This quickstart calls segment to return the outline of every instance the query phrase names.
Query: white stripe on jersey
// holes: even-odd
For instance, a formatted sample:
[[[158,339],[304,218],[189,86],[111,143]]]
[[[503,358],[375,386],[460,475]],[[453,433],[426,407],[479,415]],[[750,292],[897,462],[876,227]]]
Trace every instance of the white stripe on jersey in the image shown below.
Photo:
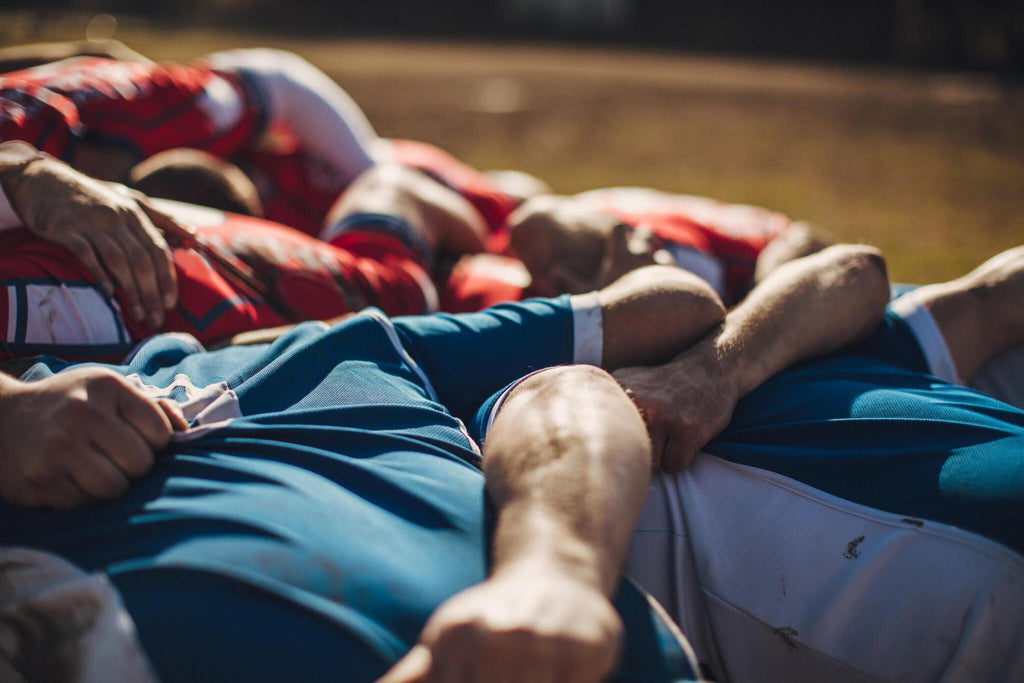
[[[18,300],[17,287],[7,286],[8,310],[8,317],[6,330],[7,332],[6,341],[9,343],[16,341],[17,328]]]
[[[28,313],[24,331],[24,344],[90,344],[97,345],[122,343],[126,341],[122,336],[123,325],[120,311],[115,303],[109,301],[99,292],[89,286],[29,284],[24,287],[25,305]],[[8,287],[9,308],[7,342],[16,342],[19,332],[17,321],[17,287]]]
[[[668,608],[700,655],[721,681],[986,680],[1024,680],[1024,557],[995,542],[948,525],[903,517],[846,501],[774,473],[700,454],[683,474],[656,477],[634,532],[627,572]]]
[[[694,274],[706,281],[723,300],[727,297],[725,267],[715,258],[690,247],[674,244],[669,244],[664,247],[671,255],[676,265],[680,268]]]
[[[390,320],[379,309],[367,309],[359,314],[371,317],[383,327],[389,340],[399,355],[416,374],[419,378],[430,399],[439,403],[439,398],[432,384],[426,375],[403,346]]]
[[[902,318],[916,338],[929,366],[929,373],[948,382],[962,386],[965,384],[958,373],[947,344],[941,331],[929,310],[917,300],[914,290],[892,301],[890,305],[891,311]]]
[[[203,91],[196,99],[197,107],[203,112],[210,123],[215,134],[220,134],[237,124],[245,112],[242,97],[224,78],[214,75],[206,84]]]

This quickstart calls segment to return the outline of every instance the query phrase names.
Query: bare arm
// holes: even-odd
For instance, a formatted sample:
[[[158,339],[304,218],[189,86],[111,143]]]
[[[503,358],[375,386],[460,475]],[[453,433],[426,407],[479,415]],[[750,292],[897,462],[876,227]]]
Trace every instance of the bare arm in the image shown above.
[[[584,365],[545,370],[524,380],[509,395],[493,423],[483,450],[487,488],[498,512],[491,578],[455,596],[436,611],[421,635],[420,643],[384,677],[389,683],[417,681],[599,681],[613,666],[622,626],[608,599],[619,577],[629,535],[646,493],[652,456],[646,430],[634,405],[607,373]],[[700,279],[676,268],[654,267],[635,271],[598,293],[603,331],[603,364],[607,367],[662,360],[699,338],[721,321],[725,311],[712,289]]]
[[[726,427],[737,401],[769,378],[793,364],[829,353],[867,334],[879,321],[888,298],[888,283],[883,256],[871,247],[840,245],[779,267],[726,317],[722,327],[668,363],[650,368],[627,368],[616,373],[616,377],[637,402],[650,429],[656,460],[664,470],[677,471],[686,466],[698,450]]]
[[[485,447],[485,470],[488,490],[499,512],[494,541],[494,566],[490,579],[453,597],[436,611],[422,633],[420,643],[384,677],[386,681],[600,681],[614,664],[622,626],[609,600],[618,578],[632,526],[646,494],[649,475],[650,449],[644,425],[635,407],[607,374],[592,367],[576,366],[545,371],[522,382],[510,395],[494,422]]]

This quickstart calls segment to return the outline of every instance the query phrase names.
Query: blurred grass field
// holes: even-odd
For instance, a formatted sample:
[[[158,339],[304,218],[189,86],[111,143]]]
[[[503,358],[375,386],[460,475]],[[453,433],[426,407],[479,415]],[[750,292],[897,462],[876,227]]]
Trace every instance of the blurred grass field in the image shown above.
[[[430,141],[480,168],[516,168],[536,174],[562,193],[613,185],[640,185],[771,207],[820,225],[838,239],[876,244],[887,253],[893,280],[922,282],[953,278],[998,251],[1024,241],[1024,87],[1003,84],[981,74],[925,74],[888,70],[549,46],[494,46],[408,42],[308,40],[214,32],[161,31],[126,27],[116,37],[155,59],[183,60],[226,47],[266,45],[297,51],[329,74],[354,96],[382,135]],[[78,38],[82,35],[45,35],[35,39]]]

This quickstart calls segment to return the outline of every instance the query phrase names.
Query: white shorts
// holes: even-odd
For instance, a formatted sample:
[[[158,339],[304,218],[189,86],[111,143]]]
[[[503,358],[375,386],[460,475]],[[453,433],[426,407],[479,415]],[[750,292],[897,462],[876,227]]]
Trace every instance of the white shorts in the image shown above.
[[[693,645],[698,657],[720,681],[1023,681],[1024,673],[1024,558],[1000,544],[948,525],[911,519],[849,502],[777,474],[701,454],[683,474],[656,476],[634,533],[626,572],[665,606]]]

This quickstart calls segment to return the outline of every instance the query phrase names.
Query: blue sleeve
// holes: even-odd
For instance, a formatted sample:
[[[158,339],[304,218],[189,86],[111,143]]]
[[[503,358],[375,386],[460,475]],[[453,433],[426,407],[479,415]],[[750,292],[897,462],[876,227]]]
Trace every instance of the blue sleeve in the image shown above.
[[[903,318],[887,307],[884,317],[874,332],[865,339],[842,350],[842,355],[856,355],[889,362],[908,370],[929,374],[928,363],[916,337]]]
[[[496,306],[478,313],[450,315],[444,314],[395,318],[394,324],[403,345],[429,378],[441,403],[464,422],[469,422],[477,409],[484,401],[516,379],[539,369],[573,362],[573,316],[569,296],[553,299],[539,299]]]

